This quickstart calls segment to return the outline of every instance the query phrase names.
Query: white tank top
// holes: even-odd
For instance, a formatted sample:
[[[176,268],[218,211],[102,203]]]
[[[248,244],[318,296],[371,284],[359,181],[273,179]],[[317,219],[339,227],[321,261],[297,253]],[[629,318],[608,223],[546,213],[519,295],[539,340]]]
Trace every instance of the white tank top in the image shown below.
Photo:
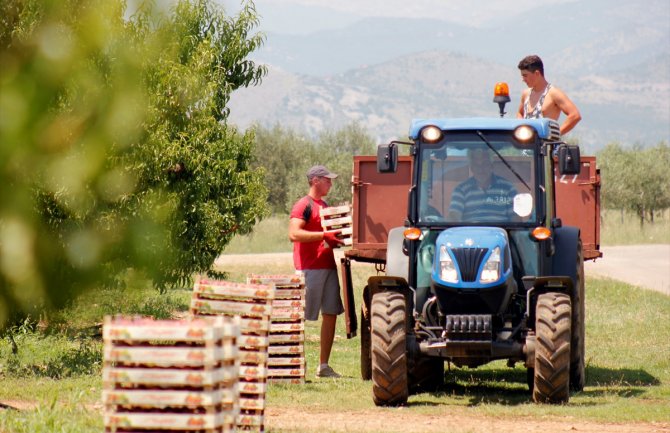
[[[551,83],[548,83],[535,106],[531,111],[529,104],[530,100],[530,97],[534,89],[531,89],[527,96],[523,106],[523,110],[524,118],[542,118],[542,108],[543,102],[548,92],[551,87]]]

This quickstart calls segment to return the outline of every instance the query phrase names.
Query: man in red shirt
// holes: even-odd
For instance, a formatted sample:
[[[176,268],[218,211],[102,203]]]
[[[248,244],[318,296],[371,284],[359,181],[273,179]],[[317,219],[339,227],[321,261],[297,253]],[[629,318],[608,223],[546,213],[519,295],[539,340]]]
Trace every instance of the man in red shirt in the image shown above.
[[[321,226],[320,209],[328,206],[321,198],[327,195],[332,185],[332,180],[338,176],[321,165],[310,167],[307,173],[307,178],[310,188],[308,194],[296,202],[290,214],[289,229],[289,238],[293,244],[293,257],[296,270],[304,273],[306,290],[305,320],[317,321],[320,310],[322,315],[320,342],[320,364],[316,373],[316,377],[341,377],[328,364],[334,339],[337,315],[344,313],[333,249],[344,243],[337,237],[338,231],[325,232]]]

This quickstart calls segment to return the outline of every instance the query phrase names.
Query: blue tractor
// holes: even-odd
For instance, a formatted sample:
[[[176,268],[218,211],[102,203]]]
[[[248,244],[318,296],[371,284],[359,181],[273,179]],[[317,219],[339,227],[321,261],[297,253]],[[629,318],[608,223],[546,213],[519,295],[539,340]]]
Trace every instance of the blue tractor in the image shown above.
[[[558,123],[549,119],[508,119],[502,118],[422,119],[411,122],[408,142],[395,141],[378,147],[377,172],[395,173],[398,166],[398,146],[407,146],[412,159],[411,180],[405,224],[389,231],[384,274],[370,277],[364,291],[361,318],[361,366],[363,378],[372,380],[374,404],[381,406],[405,405],[411,392],[434,390],[443,384],[445,360],[459,367],[475,367],[504,358],[510,367],[519,362],[525,366],[534,402],[567,403],[571,391],[583,390],[585,379],[584,348],[585,330],[583,254],[579,228],[565,225],[556,215],[555,176],[576,175],[580,170],[579,147],[561,142]]]

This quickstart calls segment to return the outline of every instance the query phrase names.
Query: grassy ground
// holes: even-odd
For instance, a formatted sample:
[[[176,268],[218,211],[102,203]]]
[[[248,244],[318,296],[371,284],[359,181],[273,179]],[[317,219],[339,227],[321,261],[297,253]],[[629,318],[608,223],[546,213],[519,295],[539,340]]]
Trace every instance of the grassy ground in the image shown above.
[[[288,215],[275,215],[259,222],[256,226],[254,232],[246,236],[239,236],[233,239],[225,249],[224,254],[266,253],[291,251],[292,245],[288,238],[287,232],[289,219]]]
[[[670,422],[670,344],[670,298],[661,294],[637,289],[612,280],[587,279],[587,384],[584,392],[572,395],[570,404],[561,406],[531,405],[525,381],[525,370],[520,367],[511,370],[499,361],[474,370],[452,368],[448,373],[445,387],[438,392],[411,396],[406,410],[411,413],[439,415],[458,408],[474,415],[492,415],[511,418],[519,416],[536,419],[551,417],[613,422]],[[102,346],[98,326],[105,314],[137,314],[164,318],[186,313],[191,290],[175,290],[159,296],[142,278],[130,278],[131,288],[122,291],[102,290],[85,295],[66,308],[47,317],[28,321],[11,330],[16,346],[15,352],[9,338],[0,339],[0,402],[10,406],[20,406],[22,410],[0,409],[0,432],[32,433],[63,432],[83,433],[102,430],[101,383]],[[317,356],[319,323],[308,322],[307,339],[308,384],[301,386],[271,386],[268,395],[268,407],[331,411],[364,410],[376,411],[382,417],[386,409],[376,409],[372,403],[370,382],[361,381],[359,373],[359,338],[346,340],[343,321],[339,321],[332,365],[346,377],[339,380],[320,381],[314,377]],[[285,218],[275,217],[262,223],[253,238],[236,239],[226,253],[287,251],[285,234]],[[631,232],[631,227],[618,225],[605,215],[603,239],[624,239],[623,243],[648,243],[648,236],[669,244],[670,229],[663,232]],[[249,263],[225,268],[230,280],[242,282],[248,273],[289,273],[293,271],[289,264],[263,265]],[[367,277],[375,272],[373,266],[355,263],[353,268],[357,296]],[[335,427],[324,426],[321,432],[339,431]],[[264,234],[265,229],[275,233],[275,237]],[[605,237],[610,230],[618,236]],[[669,225],[666,219],[656,224]],[[277,430],[268,430],[273,433],[289,433]]]
[[[587,385],[584,392],[572,395],[569,405],[562,406],[531,405],[525,381],[525,370],[520,367],[511,370],[499,361],[475,370],[452,368],[447,374],[447,385],[438,392],[410,396],[408,411],[423,414],[435,414],[461,408],[474,415],[494,415],[500,417],[568,417],[587,420],[615,422],[670,421],[667,405],[670,400],[670,346],[665,342],[670,341],[670,298],[653,292],[643,291],[614,281],[589,279],[587,283]],[[101,342],[92,325],[99,323],[103,314],[141,312],[163,316],[166,311],[185,312],[190,294],[187,290],[174,291],[162,297],[149,288],[121,293],[105,292],[90,294],[53,318],[53,324],[43,330],[29,323],[13,332],[19,353],[13,354],[10,342],[5,338],[0,343],[0,402],[31,402],[34,406],[26,410],[0,410],[0,431],[17,433],[65,431],[72,432],[89,432],[102,430],[101,408],[99,402],[101,390]],[[271,386],[268,395],[268,407],[325,411],[372,410],[383,416],[384,409],[375,409],[371,397],[371,384],[361,380],[359,374],[359,338],[346,340],[343,321],[340,321],[331,365],[345,375],[345,379],[321,381],[314,377],[317,355],[319,322],[308,322],[307,333],[308,384],[301,386]],[[247,273],[258,272],[257,266],[249,264],[228,269],[232,280],[242,281]],[[354,264],[354,278],[358,288],[366,275],[375,272],[369,266]],[[286,266],[269,266],[262,270],[269,273],[291,272]],[[67,321],[57,320],[67,316]]]
[[[670,210],[666,210],[658,213],[653,224],[648,222],[641,225],[639,219],[630,213],[623,213],[613,210],[603,210],[601,213],[601,245],[608,245],[656,244],[670,244]]]

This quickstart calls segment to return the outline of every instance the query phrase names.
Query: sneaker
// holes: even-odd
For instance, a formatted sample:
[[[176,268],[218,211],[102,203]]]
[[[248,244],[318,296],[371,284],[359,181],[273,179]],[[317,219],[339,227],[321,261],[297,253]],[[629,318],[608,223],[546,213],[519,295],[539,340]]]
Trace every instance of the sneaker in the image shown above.
[[[342,376],[341,375],[334,371],[329,365],[324,365],[326,366],[320,366],[317,371],[316,374],[317,377],[326,378],[339,378]]]

